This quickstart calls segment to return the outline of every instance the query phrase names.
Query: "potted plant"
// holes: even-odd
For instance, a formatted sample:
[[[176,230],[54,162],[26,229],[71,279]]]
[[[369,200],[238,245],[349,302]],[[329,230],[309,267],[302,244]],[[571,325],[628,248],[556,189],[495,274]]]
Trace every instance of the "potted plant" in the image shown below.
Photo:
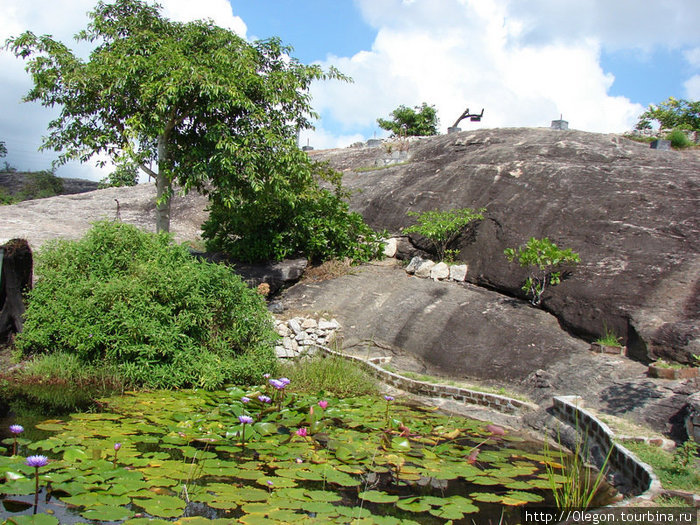
[[[606,327],[604,329],[605,335],[599,338],[591,344],[591,350],[597,353],[602,353],[620,355],[626,355],[626,347],[621,342],[622,338],[616,336],[614,332]]]
[[[689,379],[697,377],[700,369],[696,366],[688,366],[678,363],[670,363],[662,359],[658,359],[658,360],[650,364],[648,370],[648,375],[651,377],[666,379]],[[694,356],[697,364],[699,361],[698,356]]]

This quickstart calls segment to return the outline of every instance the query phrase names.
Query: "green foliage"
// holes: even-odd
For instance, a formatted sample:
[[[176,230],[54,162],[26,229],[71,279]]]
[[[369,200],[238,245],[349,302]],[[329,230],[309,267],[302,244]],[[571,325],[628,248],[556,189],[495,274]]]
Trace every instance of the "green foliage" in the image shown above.
[[[131,164],[121,164],[116,167],[116,169],[105,178],[100,181],[99,188],[113,187],[134,186],[138,183],[138,166]]]
[[[424,212],[408,212],[408,216],[417,217],[417,224],[403,229],[403,234],[416,233],[427,238],[431,243],[441,261],[448,255],[454,259],[454,250],[448,250],[449,245],[455,240],[470,223],[477,220],[483,220],[483,213],[486,209],[475,210],[471,208],[462,208],[443,211],[435,210]]]
[[[19,400],[26,400],[34,406],[39,406],[44,416],[49,413],[83,409],[93,406],[95,399],[123,391],[126,386],[119,376],[116,367],[105,363],[89,364],[82,362],[76,354],[57,352],[57,353],[37,355],[23,366],[7,376],[8,380],[0,389],[0,395],[9,402],[14,404]]]
[[[6,156],[8,152],[7,149],[6,145],[4,141],[0,141],[0,158],[2,158]]]
[[[310,163],[305,153],[298,151],[299,158],[285,166],[281,164],[273,171],[254,196],[248,197],[234,190],[227,192],[217,191],[213,193],[209,217],[203,227],[203,236],[207,241],[208,249],[227,252],[237,259],[248,261],[280,260],[286,257],[302,255],[318,262],[334,258],[365,261],[379,256],[383,250],[378,235],[366,225],[359,214],[350,212],[340,185],[340,175],[324,167]],[[317,182],[319,178],[331,183],[335,190],[321,188]]]
[[[388,120],[380,118],[377,119],[378,125],[383,129],[390,131],[396,136],[428,136],[438,134],[437,128],[439,121],[437,117],[437,111],[433,105],[429,106],[424,102],[421,106],[417,106],[412,109],[402,105],[400,106],[391,113],[392,119]]]
[[[700,131],[700,101],[691,101],[669,97],[666,101],[662,102],[656,106],[652,105],[640,116],[635,129],[651,129],[651,121],[657,121],[661,129],[671,129],[678,128],[688,130]]]
[[[559,447],[555,452],[550,449],[549,443],[545,441],[544,456],[548,459],[545,463],[549,483],[553,493],[557,508],[562,511],[578,509],[584,510],[590,507],[606,475],[607,467],[613,448],[609,449],[599,471],[595,475],[586,467],[585,460],[590,454],[590,447],[587,440],[578,439],[572,455],[565,454],[561,445],[560,437],[558,435]],[[563,466],[560,474],[555,471],[554,464]],[[560,475],[564,477],[563,483],[558,483],[556,478]],[[578,421],[576,421],[576,429],[578,434]]]
[[[63,180],[50,171],[44,170],[45,171],[31,172],[27,174],[27,180],[17,196],[18,200],[23,200],[38,199],[60,195],[63,191]]]
[[[664,488],[668,489],[683,490],[691,491],[695,493],[700,493],[700,471],[693,462],[683,466],[678,460],[674,461],[674,455],[656,446],[643,443],[629,442],[625,442],[624,447],[628,449],[636,455],[642,461],[650,465],[661,482]]]
[[[248,287],[229,268],[193,259],[184,246],[174,246],[169,236],[144,233],[132,226],[118,223],[98,222],[81,241],[59,240],[44,246],[36,259],[37,284],[30,293],[23,332],[17,336],[16,346],[24,355],[62,352],[74,355],[83,363],[115,367],[124,383],[154,387],[180,387],[189,385],[215,389],[229,381],[248,382],[273,365],[275,359],[272,344],[275,337],[270,318],[262,298]]]
[[[686,468],[693,467],[698,460],[698,453],[700,448],[696,442],[691,438],[688,438],[681,446],[677,447],[673,457],[673,461],[682,468]]]
[[[35,84],[24,99],[49,107],[60,106],[61,114],[49,124],[50,132],[42,148],[60,151],[59,164],[75,158],[83,162],[102,153],[115,161],[134,163],[157,180],[157,229],[168,231],[174,182],[187,191],[217,189],[223,201],[254,200],[271,179],[279,181],[284,176],[274,172],[281,163],[298,161],[296,138],[299,130],[310,127],[311,108],[308,90],[312,81],[327,78],[345,78],[332,67],[326,74],[318,65],[308,66],[289,56],[291,49],[276,38],[250,43],[229,30],[214,25],[211,21],[175,22],[161,16],[160,7],[141,0],[117,0],[110,4],[100,1],[89,15],[91,20],[86,29],[77,34],[77,39],[97,44],[86,62],[79,58],[66,45],[46,35],[38,37],[29,31],[8,40],[7,46],[16,56],[27,60],[27,68]]]
[[[540,304],[542,296],[548,285],[555,286],[561,282],[561,276],[560,267],[567,264],[580,263],[580,256],[569,248],[561,249],[547,238],[537,239],[533,237],[529,239],[527,244],[516,249],[510,248],[504,250],[505,257],[511,262],[517,259],[521,267],[529,268],[530,274],[522,288],[527,294],[532,295],[531,304],[536,305]]]
[[[693,143],[682,129],[676,128],[669,133],[666,137],[671,143],[672,148],[681,149],[689,147],[693,145]]]
[[[0,205],[8,205],[13,204],[17,202],[17,199],[12,195],[4,188],[0,187]]]
[[[618,347],[622,347],[620,340],[613,331],[609,329],[605,325],[604,330],[604,336],[600,337],[595,342],[601,345],[605,346]]]
[[[376,381],[365,372],[352,362],[341,357],[333,356],[327,357],[320,356],[308,359],[282,366],[282,373],[291,380],[291,388],[295,391],[310,393],[316,393],[322,391],[328,392],[339,397],[378,394],[378,387]]]

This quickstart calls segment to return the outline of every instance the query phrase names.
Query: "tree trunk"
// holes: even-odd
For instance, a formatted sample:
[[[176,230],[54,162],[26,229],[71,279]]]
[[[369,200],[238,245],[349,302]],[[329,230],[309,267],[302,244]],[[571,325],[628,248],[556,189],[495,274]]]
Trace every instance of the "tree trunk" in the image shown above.
[[[11,340],[13,335],[22,331],[25,308],[22,296],[32,288],[33,259],[31,250],[26,240],[20,239],[14,239],[0,247],[2,254],[2,260],[0,274],[0,343],[6,343]]]
[[[158,173],[156,177],[157,200],[156,201],[156,220],[157,232],[169,232],[170,224],[170,216],[172,189],[172,183],[169,176],[169,171],[167,168],[167,137],[163,135],[158,137]]]

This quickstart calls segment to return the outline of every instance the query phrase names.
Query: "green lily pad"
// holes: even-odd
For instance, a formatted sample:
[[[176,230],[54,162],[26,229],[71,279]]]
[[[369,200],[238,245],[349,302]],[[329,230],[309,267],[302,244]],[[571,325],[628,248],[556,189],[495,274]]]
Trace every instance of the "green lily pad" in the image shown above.
[[[56,517],[43,514],[37,514],[35,515],[31,515],[13,516],[11,519],[13,524],[18,525],[57,525],[60,523]],[[10,523],[9,521],[4,523]]]
[[[373,490],[361,492],[358,496],[361,499],[369,502],[378,503],[393,503],[399,500],[399,495],[391,495],[384,492]]]
[[[118,507],[110,505],[102,505],[93,507],[81,513],[83,517],[90,520],[103,521],[121,521],[130,518],[134,515],[134,512],[124,507]]]

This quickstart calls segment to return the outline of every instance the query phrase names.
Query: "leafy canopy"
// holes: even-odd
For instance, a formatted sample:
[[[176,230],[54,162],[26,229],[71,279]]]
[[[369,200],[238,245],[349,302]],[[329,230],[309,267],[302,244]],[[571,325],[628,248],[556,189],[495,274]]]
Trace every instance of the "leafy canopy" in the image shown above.
[[[152,6],[140,0],[117,0],[110,5],[100,1],[91,13],[89,26],[75,37],[79,40],[97,44],[87,61],[80,60],[67,46],[47,35],[38,37],[29,31],[6,42],[16,56],[24,58],[35,85],[24,98],[48,107],[59,106],[62,113],[49,124],[49,134],[42,147],[61,152],[58,164],[74,158],[84,162],[96,155],[106,155],[114,161],[132,163],[157,180],[157,228],[168,232],[173,182],[187,191],[194,188],[204,192],[214,188],[223,202],[233,205],[240,195],[251,200],[264,189],[275,189],[285,175],[276,171],[282,162],[298,163],[296,136],[299,130],[310,126],[311,109],[308,88],[313,79],[345,78],[332,68],[326,73],[318,66],[306,66],[287,54],[291,51],[276,38],[249,43],[234,33],[209,21],[173,22],[161,16],[159,6]]]
[[[691,101],[669,97],[666,101],[662,102],[656,106],[650,105],[646,111],[640,115],[636,129],[651,129],[651,125],[652,121],[656,121],[659,125],[661,129],[671,130],[676,128],[686,130],[700,131],[700,101]]]
[[[483,220],[483,213],[486,209],[475,210],[471,208],[444,210],[435,210],[424,212],[410,212],[406,214],[417,218],[417,224],[403,229],[403,234],[416,233],[425,237],[430,241],[440,260],[444,260],[449,246],[472,221]]]
[[[276,337],[264,300],[227,267],[193,259],[185,246],[174,246],[169,235],[144,233],[129,224],[98,222],[80,241],[58,240],[44,246],[37,257],[37,284],[29,294],[24,329],[16,338],[16,348],[24,354],[61,353],[73,355],[86,364],[114,367],[125,383],[159,388],[192,386],[217,389],[227,382],[250,382],[274,368],[275,357],[272,345]]]
[[[412,109],[403,105],[400,106],[391,113],[392,118],[388,120],[380,118],[377,119],[378,125],[383,129],[390,131],[396,136],[428,136],[438,134],[437,128],[439,121],[435,107],[433,105],[429,106],[425,102],[420,106],[416,106]]]
[[[0,141],[0,158],[2,158],[6,156],[7,154],[7,150],[6,145],[4,141]]]
[[[522,287],[523,291],[532,296],[531,303],[536,306],[540,304],[542,296],[548,285],[554,286],[561,282],[561,272],[557,269],[566,264],[580,263],[580,256],[569,248],[561,249],[547,238],[539,239],[531,237],[527,244],[516,249],[508,248],[504,251],[506,258],[511,262],[517,259],[521,267],[529,268],[529,275]]]

